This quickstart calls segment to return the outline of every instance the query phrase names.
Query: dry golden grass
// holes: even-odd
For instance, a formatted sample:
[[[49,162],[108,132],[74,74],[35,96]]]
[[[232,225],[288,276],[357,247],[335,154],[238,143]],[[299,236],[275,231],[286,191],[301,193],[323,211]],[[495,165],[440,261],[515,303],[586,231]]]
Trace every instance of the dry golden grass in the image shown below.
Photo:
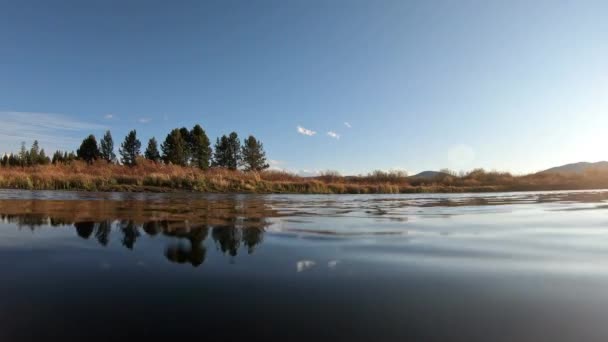
[[[0,168],[0,188],[50,190],[121,191],[158,191],[236,192],[259,193],[317,193],[321,194],[342,193],[404,193],[427,192],[478,192],[501,191],[586,189],[608,188],[608,171],[592,171],[582,174],[537,174],[522,176],[514,176],[508,173],[475,170],[460,176],[448,175],[429,180],[408,178],[405,174],[376,172],[366,176],[344,177],[336,173],[328,172],[316,177],[302,177],[282,171],[246,172],[221,169],[212,169],[205,171],[190,167],[183,167],[150,162],[142,159],[136,167],[127,167],[99,161],[90,165],[83,162],[76,161],[66,165],[62,164],[27,167],[10,167]]]

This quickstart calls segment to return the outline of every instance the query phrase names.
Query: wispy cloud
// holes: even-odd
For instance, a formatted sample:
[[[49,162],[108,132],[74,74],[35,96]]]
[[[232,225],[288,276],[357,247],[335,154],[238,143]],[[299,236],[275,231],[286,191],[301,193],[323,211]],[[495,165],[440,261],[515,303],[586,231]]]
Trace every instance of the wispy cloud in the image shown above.
[[[138,121],[139,123],[146,124],[150,122],[152,120],[149,118],[139,118]]]
[[[348,122],[344,122],[344,125],[348,128],[352,128],[352,125]]]
[[[298,133],[309,136],[312,136],[316,134],[316,132],[305,128],[301,126],[297,126],[297,129]]]
[[[113,119],[114,115],[113,117],[113,114],[106,114],[104,117],[104,119],[109,120]]]
[[[340,139],[340,135],[337,133],[333,131],[328,131],[327,134],[330,137],[336,139]]]
[[[102,125],[82,121],[62,114],[7,111],[0,111],[0,143],[2,147],[12,150],[16,150],[21,142],[31,143],[34,140],[38,140],[48,153],[51,149],[64,148],[74,149],[81,140],[84,135],[105,129],[106,127]]]

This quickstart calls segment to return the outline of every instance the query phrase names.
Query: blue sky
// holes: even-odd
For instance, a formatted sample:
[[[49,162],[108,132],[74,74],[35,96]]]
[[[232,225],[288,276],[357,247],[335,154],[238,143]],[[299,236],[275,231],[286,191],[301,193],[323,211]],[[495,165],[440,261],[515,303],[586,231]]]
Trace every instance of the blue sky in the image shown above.
[[[46,149],[76,149],[82,138],[91,132],[99,136],[109,128],[118,142],[131,128],[136,128],[144,144],[151,135],[162,141],[171,128],[201,123],[212,140],[235,129],[242,137],[251,134],[261,139],[274,166],[298,172],[331,169],[347,174],[365,173],[374,169],[404,169],[412,172],[447,167],[459,170],[480,167],[524,173],[570,162],[608,160],[608,1],[360,1],[356,0],[308,1],[24,1],[0,2],[0,152],[17,149],[21,140],[39,139]]]

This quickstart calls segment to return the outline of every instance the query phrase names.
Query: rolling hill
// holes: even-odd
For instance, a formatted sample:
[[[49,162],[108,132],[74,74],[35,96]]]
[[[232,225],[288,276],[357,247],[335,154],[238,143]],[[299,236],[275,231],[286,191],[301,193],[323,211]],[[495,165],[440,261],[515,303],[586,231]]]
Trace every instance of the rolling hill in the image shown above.
[[[608,161],[602,161],[594,163],[585,162],[573,163],[555,167],[539,172],[540,174],[545,173],[579,173],[577,174],[583,173],[589,170],[597,170],[608,171]]]
[[[424,171],[410,177],[408,178],[415,179],[431,180],[433,179],[442,178],[446,176],[450,176],[446,173],[437,171]]]

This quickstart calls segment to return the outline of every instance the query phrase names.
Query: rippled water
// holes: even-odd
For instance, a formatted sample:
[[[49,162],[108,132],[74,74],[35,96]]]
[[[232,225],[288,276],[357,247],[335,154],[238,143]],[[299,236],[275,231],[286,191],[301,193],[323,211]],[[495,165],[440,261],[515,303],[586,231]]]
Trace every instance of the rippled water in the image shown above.
[[[178,337],[217,340],[450,341],[608,341],[608,232],[608,191],[437,195],[372,195],[368,196],[141,194],[0,191],[0,341],[61,340],[112,340]]]

